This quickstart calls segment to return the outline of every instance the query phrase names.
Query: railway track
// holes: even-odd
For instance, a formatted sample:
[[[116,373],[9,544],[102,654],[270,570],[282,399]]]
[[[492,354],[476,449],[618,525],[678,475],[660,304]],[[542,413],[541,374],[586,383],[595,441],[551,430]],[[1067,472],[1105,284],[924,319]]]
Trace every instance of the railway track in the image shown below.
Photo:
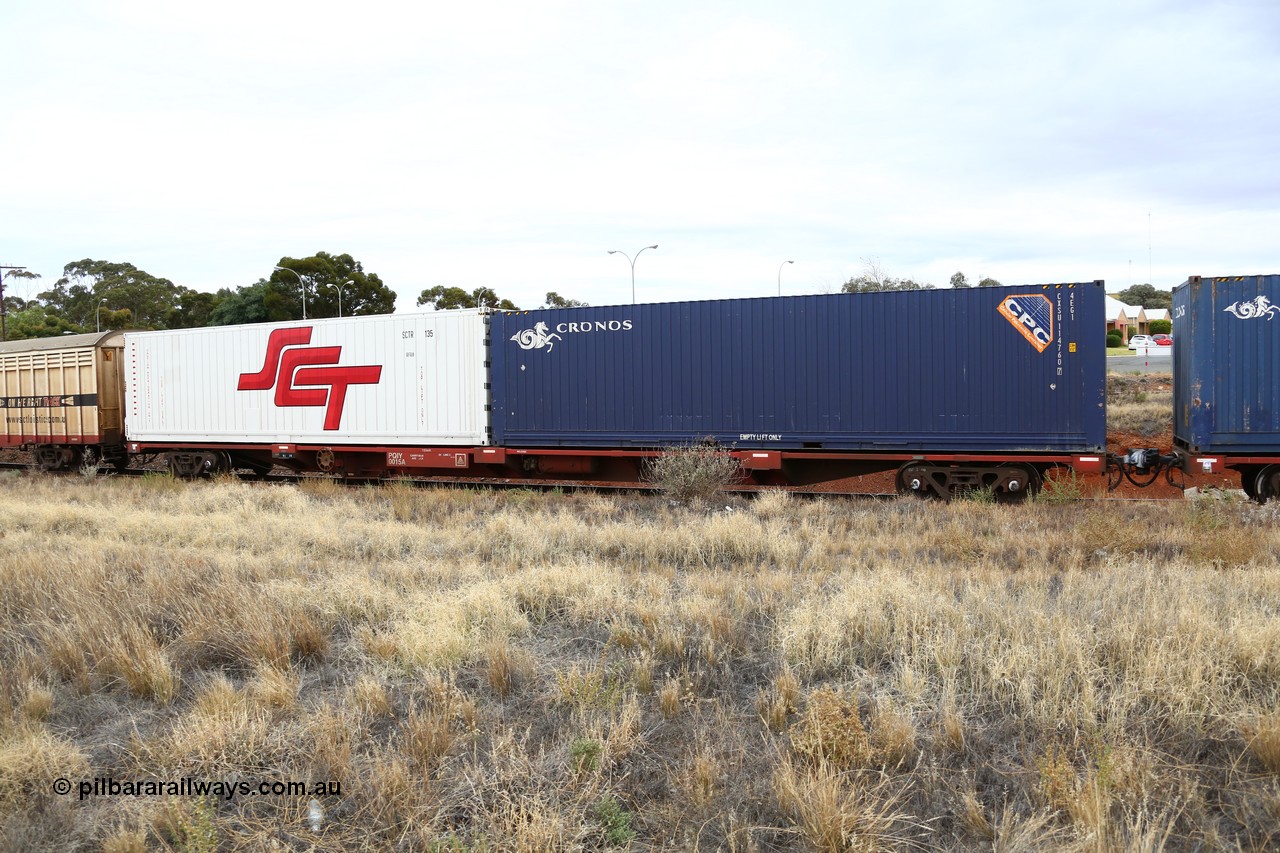
[[[629,483],[620,483],[502,478],[420,477],[354,478],[329,478],[312,474],[281,472],[258,474],[245,471],[235,475],[242,482],[294,484],[309,480],[329,480],[351,486],[376,485],[400,482],[424,486],[435,485],[467,487],[482,486],[501,489],[525,489],[549,492],[568,489],[608,493],[656,491],[658,487]],[[885,500],[902,497],[895,492],[809,491],[796,489],[792,492],[798,496],[813,497],[830,496],[834,497]],[[1184,499],[1180,493],[1175,495],[1152,496],[1109,495],[1103,498],[1081,497],[1078,502],[1134,503],[1165,503]],[[148,475],[168,476],[161,467],[132,467],[121,471],[108,469],[95,473],[93,477],[140,477]],[[0,461],[0,471],[36,472],[31,462]],[[43,476],[88,477],[82,471],[40,471]],[[740,495],[754,493],[755,489],[729,487],[723,490],[727,494]]]

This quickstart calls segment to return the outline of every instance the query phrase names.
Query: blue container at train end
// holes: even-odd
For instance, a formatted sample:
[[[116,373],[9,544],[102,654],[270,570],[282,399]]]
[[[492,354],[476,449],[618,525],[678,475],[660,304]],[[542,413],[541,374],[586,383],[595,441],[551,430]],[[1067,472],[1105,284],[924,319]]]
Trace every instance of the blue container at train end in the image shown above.
[[[1105,445],[1105,320],[1102,282],[1012,287],[734,299],[497,313],[491,317],[492,421],[495,444],[516,447],[656,447],[710,440],[742,448],[896,451],[1097,451]]]
[[[1176,445],[1195,453],[1275,452],[1280,436],[1280,275],[1252,275],[1208,278],[1195,275],[1174,289],[1173,310],[1174,364],[1174,437]]]

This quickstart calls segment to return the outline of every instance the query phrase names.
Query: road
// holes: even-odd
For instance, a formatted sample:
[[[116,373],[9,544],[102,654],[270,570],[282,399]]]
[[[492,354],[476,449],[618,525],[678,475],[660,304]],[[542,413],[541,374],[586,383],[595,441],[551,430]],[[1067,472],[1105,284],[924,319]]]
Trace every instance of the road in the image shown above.
[[[1172,373],[1172,352],[1166,347],[1164,352],[1151,351],[1146,355],[1139,353],[1133,355],[1109,356],[1105,359],[1108,372],[1127,373],[1139,372],[1144,373]]]

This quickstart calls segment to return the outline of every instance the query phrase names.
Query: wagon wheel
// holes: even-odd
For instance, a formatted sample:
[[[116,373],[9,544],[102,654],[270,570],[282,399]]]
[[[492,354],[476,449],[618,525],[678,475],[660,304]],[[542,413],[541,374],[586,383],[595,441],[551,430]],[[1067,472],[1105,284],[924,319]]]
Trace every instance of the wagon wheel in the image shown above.
[[[997,502],[1004,503],[1019,503],[1039,493],[1043,482],[1040,472],[1032,466],[1019,463],[1005,463],[999,466],[1000,474],[994,486],[994,491]]]
[[[318,468],[322,471],[327,473],[332,471],[334,466],[335,456],[331,448],[326,447],[318,451],[316,457],[316,463]]]
[[[908,463],[900,468],[897,473],[895,479],[896,490],[899,495],[912,495],[921,499],[936,499],[941,497],[935,489],[930,474],[934,470],[934,466],[915,463]]]
[[[218,451],[214,455],[212,468],[207,472],[212,475],[232,473],[234,470],[230,454],[226,451]]]
[[[1255,501],[1263,505],[1269,500],[1280,495],[1280,465],[1266,465],[1259,470],[1254,482]]]
[[[1254,466],[1245,466],[1240,471],[1241,488],[1249,499],[1253,501],[1258,501],[1258,494],[1256,490],[1256,482],[1259,469]]]

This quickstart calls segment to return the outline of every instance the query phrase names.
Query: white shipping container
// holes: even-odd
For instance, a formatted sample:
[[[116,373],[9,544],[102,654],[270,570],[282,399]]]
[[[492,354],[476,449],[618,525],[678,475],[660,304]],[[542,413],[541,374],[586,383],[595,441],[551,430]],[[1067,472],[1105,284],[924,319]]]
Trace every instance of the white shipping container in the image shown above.
[[[481,445],[489,443],[486,356],[487,310],[480,309],[135,333],[125,334],[126,432],[130,442],[196,445],[234,443],[256,444],[389,445]]]

